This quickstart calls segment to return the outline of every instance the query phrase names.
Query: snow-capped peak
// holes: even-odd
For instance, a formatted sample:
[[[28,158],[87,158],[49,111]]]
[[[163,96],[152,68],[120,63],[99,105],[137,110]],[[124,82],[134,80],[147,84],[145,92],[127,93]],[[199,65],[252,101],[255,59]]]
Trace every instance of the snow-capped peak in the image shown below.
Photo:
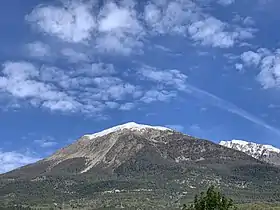
[[[259,144],[253,142],[249,142],[242,140],[233,140],[229,141],[221,141],[219,144],[223,146],[244,152],[253,157],[258,159],[269,156],[269,153],[273,152],[274,153],[280,153],[280,149],[277,148],[271,145],[267,145]]]
[[[148,125],[138,124],[134,122],[130,122],[110,128],[97,133],[86,135],[84,136],[92,139],[98,137],[99,137],[115,132],[120,130],[127,129],[135,131],[139,131],[147,129],[151,129],[162,130],[162,131],[167,130],[172,130],[170,129],[165,127],[157,126],[152,126]]]

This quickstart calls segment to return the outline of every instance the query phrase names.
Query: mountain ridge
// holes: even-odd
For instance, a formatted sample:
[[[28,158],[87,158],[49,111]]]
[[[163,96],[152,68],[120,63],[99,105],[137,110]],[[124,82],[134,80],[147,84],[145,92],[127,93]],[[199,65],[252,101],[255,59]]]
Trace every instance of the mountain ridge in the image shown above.
[[[211,141],[194,137],[160,126],[151,126],[134,123],[127,123],[93,134],[85,135],[73,143],[57,151],[49,157],[29,165],[4,174],[0,176],[0,201],[25,204],[34,203],[45,203],[49,204],[55,202],[76,202],[82,205],[87,209],[92,209],[104,207],[104,202],[109,203],[107,207],[119,205],[121,195],[123,195],[122,204],[131,209],[142,206],[144,201],[147,209],[161,209],[161,205],[171,205],[165,203],[172,197],[177,200],[172,205],[179,205],[181,199],[192,199],[195,193],[212,184],[217,185],[227,193],[242,202],[250,200],[269,200],[273,199],[280,201],[277,191],[280,187],[280,169],[255,158],[243,152],[217,144]],[[261,191],[265,188],[270,190],[264,195]],[[115,192],[117,190],[118,194],[111,194],[106,192]],[[137,193],[139,189],[144,189]]]
[[[117,125],[99,132],[97,132],[93,134],[87,134],[83,136],[91,139],[94,138],[106,135],[110,133],[125,129],[136,130],[152,129],[163,130],[173,130],[171,129],[166,127],[160,126],[154,126],[141,124],[134,122],[127,122],[129,123],[120,124],[122,125]]]
[[[271,145],[261,144],[256,143],[243,140],[237,140],[233,139],[235,140],[225,141],[221,141],[219,144],[226,147],[240,151],[245,153],[255,158],[265,162],[280,166],[280,149],[275,147]]]

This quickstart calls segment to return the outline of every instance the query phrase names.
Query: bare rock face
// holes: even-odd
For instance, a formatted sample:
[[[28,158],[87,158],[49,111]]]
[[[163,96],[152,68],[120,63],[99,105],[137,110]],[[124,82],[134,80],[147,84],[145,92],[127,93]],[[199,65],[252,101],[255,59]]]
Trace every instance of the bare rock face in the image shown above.
[[[233,140],[231,141],[222,141],[221,140],[220,145],[233,149],[243,152],[259,160],[275,165],[280,166],[280,149],[277,148],[270,145],[256,144],[258,143],[249,142],[241,140]]]
[[[81,174],[86,173],[96,168],[101,169],[114,170],[123,164],[137,156],[137,154],[145,150],[152,151],[153,155],[156,153],[164,161],[171,162],[174,164],[182,164],[190,162],[205,162],[209,161],[220,162],[234,160],[238,157],[238,159],[245,159],[250,160],[254,159],[242,153],[241,153],[236,156],[237,151],[228,149],[215,144],[209,141],[198,139],[172,130],[165,127],[141,125],[134,123],[129,123],[111,128],[95,134],[84,136],[76,142],[58,151],[54,154],[42,161],[49,164],[48,171],[51,171],[55,168],[69,162],[69,160],[78,159],[84,159],[85,161],[84,165],[79,172]]]
[[[85,158],[86,162],[85,167],[80,173],[84,173],[95,167],[110,168],[115,168],[117,167],[134,156],[146,145],[151,145],[161,143],[165,143],[153,140],[159,136],[171,134],[175,132],[167,128],[161,127],[156,127],[141,125],[134,123],[128,123],[123,125],[117,126],[95,134],[90,135],[86,135],[73,144],[56,152],[56,153],[43,161],[51,162],[50,169],[55,166],[69,159],[78,158]]]

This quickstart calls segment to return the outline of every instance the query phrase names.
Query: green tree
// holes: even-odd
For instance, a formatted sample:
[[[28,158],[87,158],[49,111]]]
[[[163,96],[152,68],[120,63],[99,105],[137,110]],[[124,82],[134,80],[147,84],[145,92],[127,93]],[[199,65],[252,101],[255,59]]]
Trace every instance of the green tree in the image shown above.
[[[184,205],[182,209],[183,210],[235,210],[238,209],[234,206],[233,201],[232,199],[228,198],[227,198],[223,195],[217,190],[216,190],[214,186],[210,186],[207,191],[195,196],[193,204],[189,205],[191,206]]]

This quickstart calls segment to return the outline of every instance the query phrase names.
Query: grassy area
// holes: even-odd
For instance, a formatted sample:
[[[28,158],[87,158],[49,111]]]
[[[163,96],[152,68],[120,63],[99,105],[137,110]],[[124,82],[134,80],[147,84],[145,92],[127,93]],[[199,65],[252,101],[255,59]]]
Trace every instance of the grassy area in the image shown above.
[[[81,206],[74,208],[72,206],[65,204],[63,207],[64,210],[77,210],[75,209],[83,210],[94,209],[98,210],[121,209],[125,210],[136,209],[136,208],[132,206],[128,207],[127,205],[122,206],[122,204],[111,205],[106,207],[93,207],[92,204],[88,203],[88,206]],[[241,204],[237,205],[238,209],[239,210],[280,210],[280,204],[259,203],[254,203],[256,204]],[[137,207],[139,208],[141,206],[141,209],[151,209],[160,210],[164,209],[173,210],[180,210],[180,208],[178,207],[173,207],[166,205],[158,205],[154,204],[150,206],[146,204],[141,205]],[[58,207],[59,206],[49,205],[39,205],[35,207],[31,207],[30,209],[35,210],[44,210],[57,209],[61,209],[62,206]],[[0,207],[0,210],[3,209],[8,209],[6,208]],[[17,209],[19,208],[7,208],[9,209]]]
[[[256,204],[246,204],[238,205],[238,209],[243,210],[280,210],[280,204],[276,204],[262,203],[258,203]]]

